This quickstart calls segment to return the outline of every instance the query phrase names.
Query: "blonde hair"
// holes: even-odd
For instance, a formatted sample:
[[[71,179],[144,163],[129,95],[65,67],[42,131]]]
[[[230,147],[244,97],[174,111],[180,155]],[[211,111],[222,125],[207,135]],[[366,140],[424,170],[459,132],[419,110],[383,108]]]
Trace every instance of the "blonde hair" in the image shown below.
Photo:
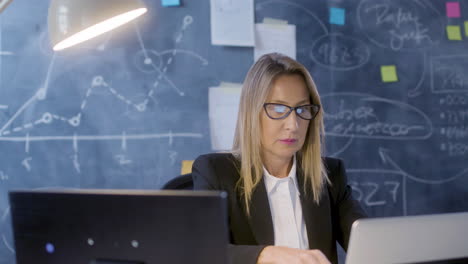
[[[236,187],[243,197],[247,212],[250,216],[250,205],[252,194],[263,176],[261,153],[261,138],[260,115],[270,90],[273,83],[280,75],[297,74],[303,77],[309,92],[312,103],[320,105],[320,99],[314,81],[305,67],[298,62],[284,55],[276,53],[271,53],[262,56],[250,69],[243,84],[241,95],[237,122],[232,153],[242,163],[239,169],[240,177]],[[321,107],[315,119],[310,121],[304,144],[296,154],[298,161],[297,165],[301,167],[304,175],[303,186],[305,193],[308,185],[313,192],[314,201],[318,204],[320,200],[320,196],[324,187],[325,181],[329,182],[327,173],[322,160],[322,149],[324,138],[323,111]]]

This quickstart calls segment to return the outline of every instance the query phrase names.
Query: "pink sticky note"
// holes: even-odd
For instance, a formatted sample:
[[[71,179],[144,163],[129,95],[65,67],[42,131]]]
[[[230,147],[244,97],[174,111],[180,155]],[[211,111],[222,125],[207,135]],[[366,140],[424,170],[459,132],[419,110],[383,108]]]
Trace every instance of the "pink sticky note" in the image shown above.
[[[460,3],[458,2],[448,2],[447,1],[446,6],[447,17],[451,17],[456,18],[460,17]]]

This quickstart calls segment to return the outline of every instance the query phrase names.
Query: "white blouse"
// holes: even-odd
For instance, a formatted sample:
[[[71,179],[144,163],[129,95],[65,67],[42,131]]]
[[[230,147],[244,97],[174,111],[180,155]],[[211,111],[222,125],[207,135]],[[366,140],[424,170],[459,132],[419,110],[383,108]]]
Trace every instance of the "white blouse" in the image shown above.
[[[274,177],[263,167],[265,185],[268,197],[271,212],[274,231],[275,246],[284,246],[301,249],[308,249],[309,245],[305,223],[303,217],[296,175],[296,160],[294,156],[293,165],[287,177],[283,178]]]

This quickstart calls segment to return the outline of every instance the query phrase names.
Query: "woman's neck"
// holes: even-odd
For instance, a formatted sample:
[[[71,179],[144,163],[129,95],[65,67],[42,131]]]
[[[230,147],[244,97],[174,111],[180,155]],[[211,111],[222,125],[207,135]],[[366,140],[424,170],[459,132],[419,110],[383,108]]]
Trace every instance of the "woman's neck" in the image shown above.
[[[284,159],[277,157],[264,157],[263,160],[263,165],[271,175],[280,178],[284,178],[288,176],[290,171],[293,164],[293,160],[294,156],[288,159]]]

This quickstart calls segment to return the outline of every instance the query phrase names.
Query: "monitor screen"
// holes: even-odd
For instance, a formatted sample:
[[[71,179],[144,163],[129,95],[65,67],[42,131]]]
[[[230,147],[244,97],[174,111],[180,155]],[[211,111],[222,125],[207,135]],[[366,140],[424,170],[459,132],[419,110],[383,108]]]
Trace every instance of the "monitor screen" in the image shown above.
[[[116,264],[170,263],[224,263],[226,259],[226,251],[228,240],[226,194],[222,192],[192,191],[139,191],[117,190],[80,190],[76,191],[10,191],[10,201],[17,260],[18,264],[46,263],[53,264],[73,263]]]

